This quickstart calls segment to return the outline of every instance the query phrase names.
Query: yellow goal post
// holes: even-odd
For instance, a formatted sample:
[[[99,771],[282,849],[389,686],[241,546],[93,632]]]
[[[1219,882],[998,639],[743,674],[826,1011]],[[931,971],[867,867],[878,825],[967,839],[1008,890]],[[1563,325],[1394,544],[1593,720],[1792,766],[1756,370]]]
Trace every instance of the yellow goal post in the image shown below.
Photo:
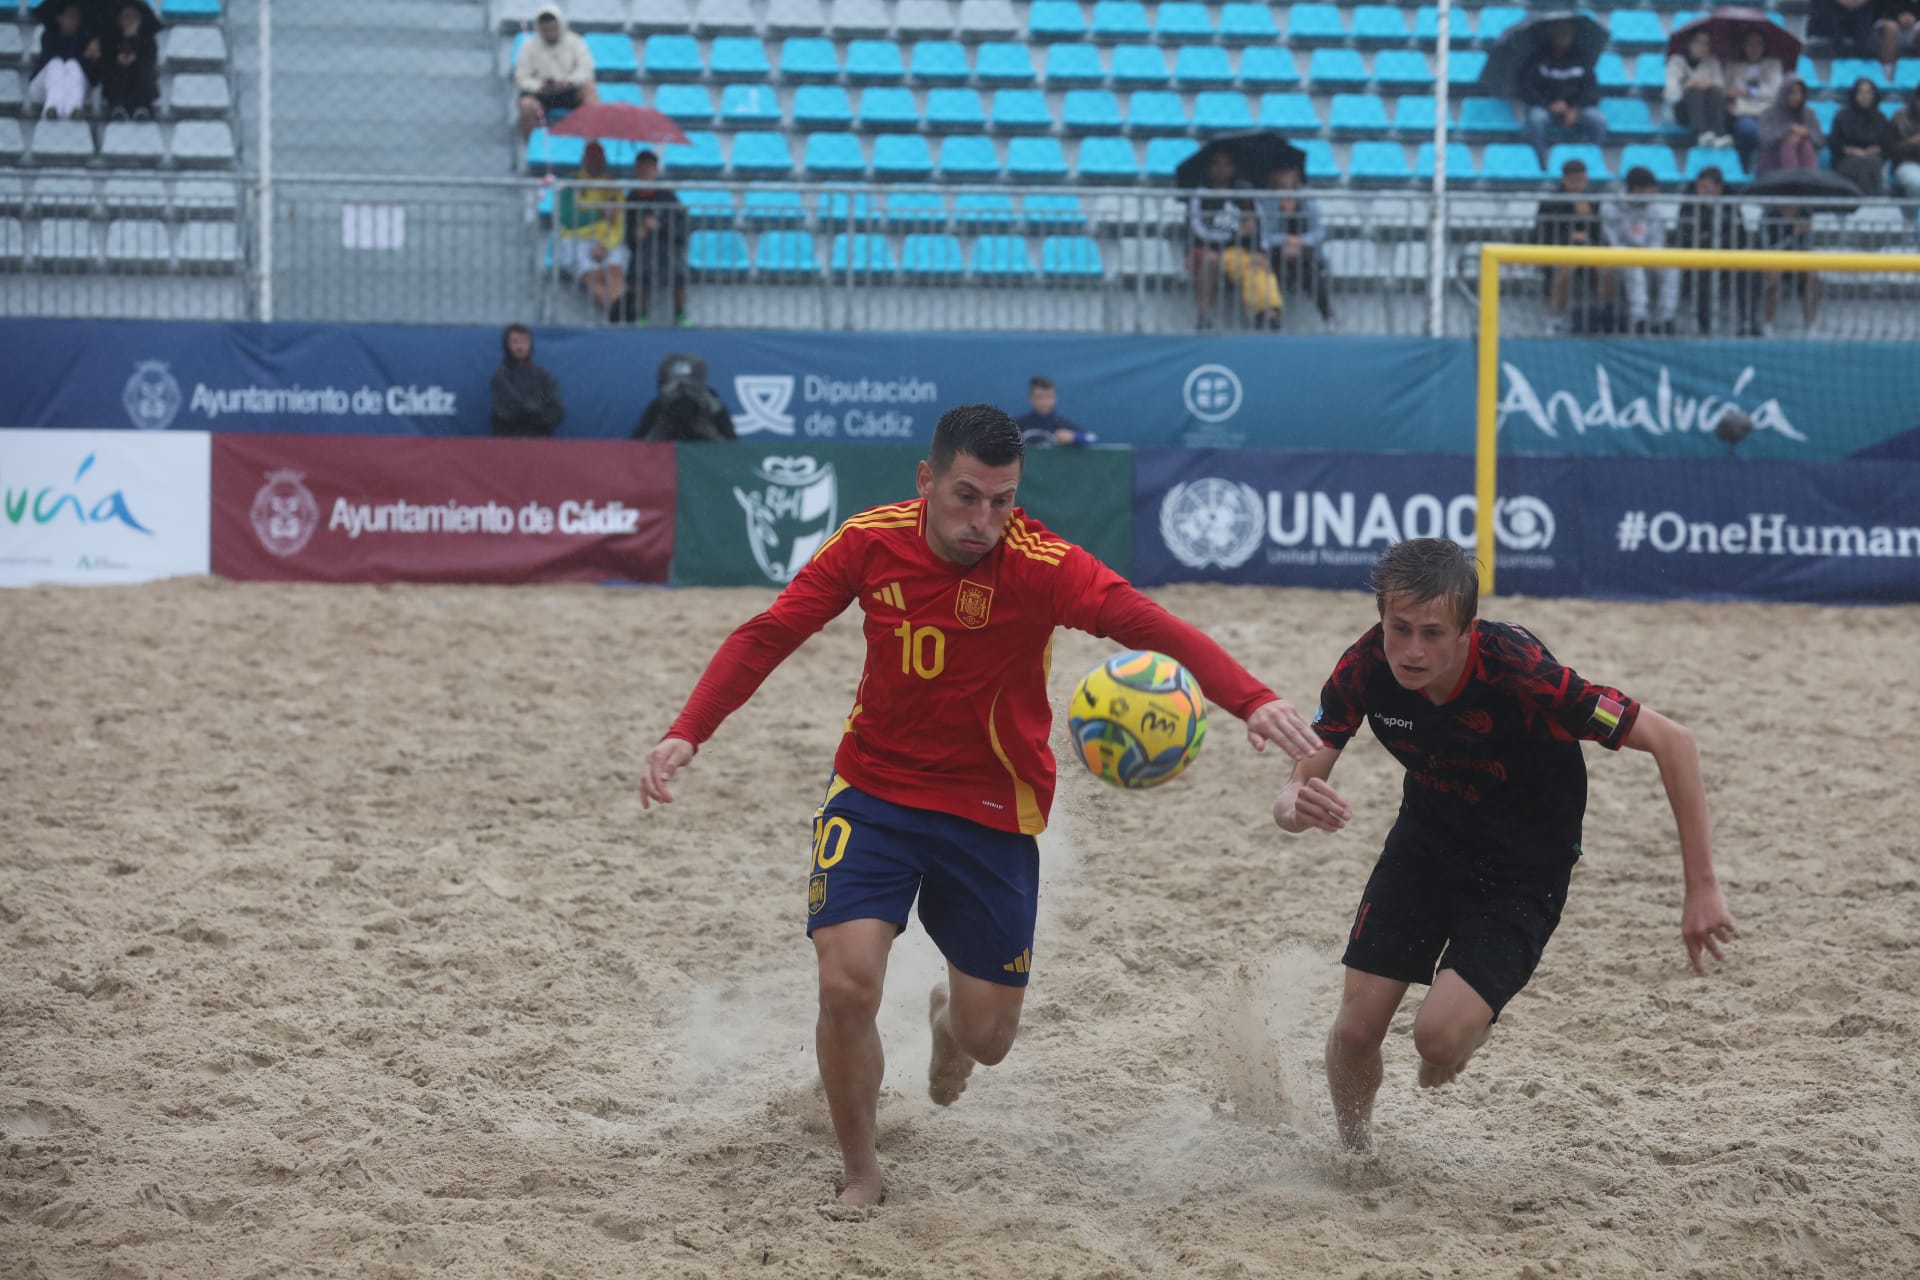
[[[1500,269],[1507,265],[1619,268],[1641,267],[1720,271],[1786,272],[1905,273],[1920,277],[1920,255],[1855,252],[1647,249],[1494,243],[1480,245],[1476,412],[1476,547],[1482,596],[1492,596],[1495,583],[1495,504],[1497,496],[1497,430],[1499,397]]]

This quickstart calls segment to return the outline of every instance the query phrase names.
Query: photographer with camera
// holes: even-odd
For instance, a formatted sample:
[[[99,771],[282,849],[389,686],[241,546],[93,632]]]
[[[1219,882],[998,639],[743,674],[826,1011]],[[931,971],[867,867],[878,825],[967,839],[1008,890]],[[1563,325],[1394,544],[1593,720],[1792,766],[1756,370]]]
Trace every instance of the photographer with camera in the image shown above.
[[[695,354],[671,353],[660,362],[656,397],[646,408],[632,437],[643,442],[736,440],[736,429],[726,406],[708,384],[706,362]]]

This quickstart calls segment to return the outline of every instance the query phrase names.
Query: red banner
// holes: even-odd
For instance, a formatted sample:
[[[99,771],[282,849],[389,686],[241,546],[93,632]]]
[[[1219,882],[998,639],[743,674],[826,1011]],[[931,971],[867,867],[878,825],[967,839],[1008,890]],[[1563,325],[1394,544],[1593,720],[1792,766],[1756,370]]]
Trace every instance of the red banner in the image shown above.
[[[624,442],[225,434],[213,437],[212,572],[242,580],[470,582],[668,581],[674,534],[675,468],[673,445]]]

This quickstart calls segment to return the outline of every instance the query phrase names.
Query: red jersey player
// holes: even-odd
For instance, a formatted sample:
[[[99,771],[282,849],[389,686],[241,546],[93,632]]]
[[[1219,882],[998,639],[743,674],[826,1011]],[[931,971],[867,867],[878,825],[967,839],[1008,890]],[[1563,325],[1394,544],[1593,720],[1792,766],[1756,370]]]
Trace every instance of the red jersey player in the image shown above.
[[[966,405],[945,412],[916,474],[919,499],[867,511],[845,522],[769,607],[726,639],[668,733],[648,754],[642,803],[670,802],[669,783],[722,721],[804,640],[857,600],[865,614],[866,660],[815,825],[806,909],[820,977],[816,1052],[844,1165],[843,1204],[869,1207],[883,1198],[874,1134],[884,1060],[876,1023],[888,953],[918,896],[921,922],[948,962],[948,982],[931,992],[930,1097],[943,1106],[959,1097],[975,1064],[996,1065],[1013,1045],[1030,972],[1038,879],[1036,836],[1046,824],[1054,783],[1047,684],[1051,634],[1059,624],[1166,653],[1187,666],[1213,703],[1244,719],[1257,750],[1272,741],[1298,760],[1321,746],[1303,716],[1246,672],[1210,638],[1160,608],[1087,552],[1047,532],[1013,504],[1024,466],[1020,430],[992,405]]]

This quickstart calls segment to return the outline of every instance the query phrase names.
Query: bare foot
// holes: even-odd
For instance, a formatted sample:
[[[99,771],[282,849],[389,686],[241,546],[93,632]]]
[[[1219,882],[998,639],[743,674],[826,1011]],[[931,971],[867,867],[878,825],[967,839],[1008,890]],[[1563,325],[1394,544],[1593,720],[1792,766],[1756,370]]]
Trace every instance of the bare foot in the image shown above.
[[[950,998],[945,984],[938,984],[931,990],[929,1020],[932,1033],[932,1050],[929,1071],[929,1096],[938,1106],[950,1106],[965,1090],[974,1062],[959,1046],[948,1028],[945,1013]]]
[[[1417,1075],[1418,1083],[1422,1088],[1438,1088],[1449,1084],[1459,1073],[1459,1067],[1433,1063],[1423,1059],[1419,1066]]]
[[[839,1205],[853,1209],[870,1209],[876,1207],[884,1201],[885,1195],[880,1172],[877,1165],[870,1171],[864,1171],[857,1175],[849,1174],[844,1177],[844,1186],[838,1198]]]
[[[1364,1154],[1372,1151],[1371,1115],[1343,1115],[1336,1109],[1335,1118],[1338,1135],[1343,1147],[1352,1152]]]

